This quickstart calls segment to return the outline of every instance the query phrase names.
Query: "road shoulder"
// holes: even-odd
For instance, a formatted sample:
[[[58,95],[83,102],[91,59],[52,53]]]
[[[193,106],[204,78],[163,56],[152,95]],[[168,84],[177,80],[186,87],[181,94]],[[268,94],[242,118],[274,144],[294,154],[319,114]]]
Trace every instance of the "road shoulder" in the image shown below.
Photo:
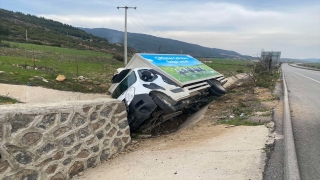
[[[186,129],[178,133],[162,137],[155,138],[133,143],[138,144],[138,148],[131,152],[120,155],[116,158],[107,161],[94,169],[89,169],[78,179],[84,179],[101,180],[106,178],[123,180],[128,179],[197,179],[262,179],[262,174],[266,157],[264,149],[269,133],[265,125],[257,126],[240,126],[226,129],[224,125],[214,126],[203,122],[202,125]],[[191,137],[190,132],[196,132]]]

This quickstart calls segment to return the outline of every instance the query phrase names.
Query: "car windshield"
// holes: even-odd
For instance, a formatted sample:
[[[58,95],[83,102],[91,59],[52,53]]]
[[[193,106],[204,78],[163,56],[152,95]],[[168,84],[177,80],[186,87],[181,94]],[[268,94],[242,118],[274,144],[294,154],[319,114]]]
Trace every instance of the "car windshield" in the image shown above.
[[[117,98],[124,92],[133,84],[136,82],[136,76],[133,70],[117,87],[112,94],[112,98]]]

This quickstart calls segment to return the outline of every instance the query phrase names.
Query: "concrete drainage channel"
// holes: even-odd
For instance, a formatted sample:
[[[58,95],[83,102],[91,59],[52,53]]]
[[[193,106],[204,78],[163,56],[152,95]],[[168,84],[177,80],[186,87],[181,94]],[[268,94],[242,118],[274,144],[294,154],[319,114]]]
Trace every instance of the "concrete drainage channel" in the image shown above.
[[[300,180],[300,175],[297,158],[294,140],[291,119],[289,104],[288,96],[288,92],[285,79],[285,75],[283,73],[283,78],[284,98],[284,125],[285,149],[285,160],[284,165],[285,163],[284,175],[284,179],[287,180]]]

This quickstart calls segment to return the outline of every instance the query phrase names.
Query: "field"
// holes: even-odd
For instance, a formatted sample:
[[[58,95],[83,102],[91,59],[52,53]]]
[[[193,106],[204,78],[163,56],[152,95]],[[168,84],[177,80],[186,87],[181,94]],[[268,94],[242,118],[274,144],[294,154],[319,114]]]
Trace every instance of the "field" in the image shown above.
[[[8,48],[0,47],[0,70],[5,72],[0,74],[0,83],[29,85],[32,86],[42,86],[54,89],[63,90],[83,92],[93,92],[106,93],[109,86],[112,75],[116,68],[123,66],[121,62],[112,59],[112,55],[104,53],[84,50],[79,50],[46,46],[19,43],[17,46],[20,47]],[[65,76],[68,78],[63,82],[58,82],[54,79],[60,74]],[[87,79],[78,80],[78,76],[83,76]],[[32,50],[28,49],[32,46]]]
[[[206,58],[201,60],[212,61],[211,63],[205,63],[206,65],[210,67],[227,77],[229,77],[239,73],[248,72],[250,71],[250,68],[252,68],[252,64],[251,61],[245,60],[235,60],[216,58],[209,58],[211,59]]]
[[[320,69],[320,63],[305,63],[301,64],[298,64],[302,66],[309,67],[319,69]]]
[[[107,54],[102,52],[98,52],[85,50],[80,50],[47,46],[22,43],[5,42],[10,44],[11,48],[5,47],[0,47],[0,71],[4,71],[0,75],[0,83],[15,84],[34,86],[41,86],[54,89],[81,92],[106,93],[108,90],[112,76],[116,69],[123,66],[122,62],[113,59],[111,54]],[[244,61],[221,59],[209,59],[213,62],[205,64],[222,74],[228,77],[241,72],[249,71],[248,62]],[[189,80],[195,77],[200,78],[207,73],[202,72],[194,72],[192,77],[180,76]],[[55,80],[58,75],[63,75],[67,78],[64,82],[59,82]],[[85,79],[78,80],[79,75],[85,77]],[[174,70],[176,76],[180,75]],[[187,73],[191,75],[193,73]],[[203,68],[206,69],[205,65]]]
[[[111,54],[107,54],[102,52],[98,52],[87,50],[81,50],[65,48],[51,46],[39,45],[34,44],[22,43],[10,42],[4,41],[4,43],[6,43],[10,45],[10,46],[14,48],[23,49],[31,51],[35,51],[48,52],[56,53],[64,55],[71,55],[96,56],[100,56],[111,57]]]

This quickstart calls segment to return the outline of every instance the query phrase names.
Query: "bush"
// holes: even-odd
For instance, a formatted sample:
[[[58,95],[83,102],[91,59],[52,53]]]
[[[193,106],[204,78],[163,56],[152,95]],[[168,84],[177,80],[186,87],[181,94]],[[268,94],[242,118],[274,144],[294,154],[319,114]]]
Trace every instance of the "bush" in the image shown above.
[[[6,47],[10,48],[11,47],[9,43],[7,42],[0,42],[0,47]]]
[[[244,70],[243,69],[239,69],[235,71],[238,73],[244,73]]]
[[[272,89],[275,83],[275,82],[279,77],[280,76],[278,71],[280,66],[279,65],[277,61],[272,61],[271,55],[264,58],[265,59],[261,58],[256,62],[255,62],[252,68],[250,75],[255,85],[255,86],[267,88],[271,88]]]
[[[268,88],[270,87],[275,83],[271,80],[273,80],[272,76],[268,75],[258,75],[256,79],[256,83],[255,81],[256,86],[261,87]]]
[[[115,59],[121,62],[125,61],[124,60],[124,56],[119,54],[115,54],[114,56],[113,54],[113,59]]]
[[[43,43],[39,41],[33,41],[31,42],[32,44],[43,45]]]
[[[57,43],[52,43],[51,46],[57,47],[61,47],[61,44]]]

